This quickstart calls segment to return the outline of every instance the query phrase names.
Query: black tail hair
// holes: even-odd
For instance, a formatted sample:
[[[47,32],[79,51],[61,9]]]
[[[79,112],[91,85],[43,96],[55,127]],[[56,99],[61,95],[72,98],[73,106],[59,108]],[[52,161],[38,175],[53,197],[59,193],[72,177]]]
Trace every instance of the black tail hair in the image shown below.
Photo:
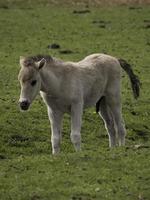
[[[141,86],[138,76],[135,75],[132,69],[130,64],[128,64],[125,60],[121,59],[118,59],[119,62],[121,66],[126,72],[128,75],[130,79],[133,92],[134,98],[137,99],[139,97],[140,93],[140,84]]]
[[[131,85],[134,97],[136,99],[139,97],[140,93],[140,86],[141,84],[139,79],[138,76],[135,75],[132,69],[130,64],[128,64],[125,60],[121,59],[118,59],[119,62],[121,67],[125,70],[129,77],[131,82]],[[100,98],[96,104],[96,113],[100,112],[99,111],[99,109],[102,98],[105,98],[103,97],[101,98]]]

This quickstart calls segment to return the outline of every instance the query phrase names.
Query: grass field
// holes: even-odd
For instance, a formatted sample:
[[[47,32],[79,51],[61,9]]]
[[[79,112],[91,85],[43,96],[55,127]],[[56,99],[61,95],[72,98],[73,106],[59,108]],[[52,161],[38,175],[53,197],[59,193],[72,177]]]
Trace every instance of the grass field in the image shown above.
[[[150,194],[150,96],[149,88],[150,80],[150,7],[141,5],[134,7],[129,6],[99,7],[91,7],[53,6],[55,5],[44,6],[40,4],[32,4],[32,1],[28,1],[29,5],[21,4],[11,4],[10,0],[8,6],[5,2],[0,1],[0,200],[110,200],[150,200]],[[50,128],[45,105],[39,97],[34,102],[29,112],[25,113],[20,112],[17,101],[19,97],[20,87],[17,78],[19,67],[19,55],[48,54],[66,60],[72,60],[76,61],[93,52],[104,52],[114,56],[123,58],[132,64],[134,70],[142,82],[141,95],[137,102],[133,99],[128,78],[123,72],[122,92],[123,114],[125,119],[127,131],[126,147],[111,149],[108,148],[108,138],[102,120],[94,113],[95,108],[84,111],[82,130],[82,153],[75,153],[71,143],[69,134],[70,130],[70,117],[65,114],[63,130],[63,141],[60,155],[55,157],[51,155],[50,132]],[[54,43],[60,44],[60,49],[49,49],[48,46]]]

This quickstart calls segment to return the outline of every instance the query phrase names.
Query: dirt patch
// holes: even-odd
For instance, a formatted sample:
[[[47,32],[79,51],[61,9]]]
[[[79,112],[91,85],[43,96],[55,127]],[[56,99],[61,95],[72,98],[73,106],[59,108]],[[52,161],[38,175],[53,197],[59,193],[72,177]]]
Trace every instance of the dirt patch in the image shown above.
[[[150,29],[150,24],[148,24],[144,26],[144,29]]]
[[[150,20],[149,19],[145,19],[144,22],[145,23],[150,23]]]
[[[131,10],[139,10],[143,8],[141,7],[134,6],[136,7],[134,7],[132,6],[128,8]]]
[[[150,1],[148,0],[112,0],[108,1],[104,0],[60,0],[33,0],[29,1],[19,0],[13,0],[9,1],[7,0],[5,5],[2,1],[0,4],[0,8],[4,9],[8,9],[12,7],[16,7],[16,6],[21,8],[22,9],[32,9],[32,7],[34,7],[38,5],[49,6],[51,7],[53,5],[60,6],[83,6],[86,8],[88,8],[90,6],[104,6],[121,5],[128,5],[132,6],[129,8],[132,10],[139,9],[139,5],[150,5]]]
[[[71,5],[71,4],[74,5],[84,5],[89,6],[93,5],[94,6],[109,5],[135,5],[135,7],[138,7],[138,5],[146,4],[150,4],[150,1],[148,0],[112,0],[108,1],[104,0],[87,0],[89,1],[85,0],[62,0],[61,2],[62,4]],[[60,0],[54,0],[56,1],[50,0],[44,0],[48,2],[46,3],[52,4],[50,3],[56,4],[60,4]]]
[[[95,24],[110,24],[112,22],[110,21],[98,20],[93,20],[92,23]]]
[[[42,197],[36,194],[32,194],[31,198],[29,199],[32,200],[38,200],[42,199]]]
[[[6,156],[2,154],[0,154],[0,160],[6,159]]]
[[[148,131],[145,130],[133,129],[134,133],[135,131],[136,136],[141,138],[145,140],[148,140],[148,135],[149,135]]]
[[[60,45],[56,43],[54,43],[49,45],[46,47],[49,49],[60,49]]]
[[[29,144],[30,138],[26,136],[15,134],[11,136],[10,136],[7,142],[9,146],[14,146],[18,147],[23,146],[27,146]]]
[[[59,53],[64,54],[72,54],[74,52],[70,50],[62,50],[60,51],[59,52]]]
[[[99,28],[106,28],[106,25],[104,24],[100,25],[99,24]]]
[[[30,138],[26,136],[20,135],[19,135],[15,134],[17,135],[12,135],[10,138],[11,140],[16,141],[25,142],[23,141],[28,141]]]
[[[8,9],[10,8],[6,5],[0,5],[0,9]]]
[[[135,116],[136,115],[137,115],[139,114],[134,111],[131,111],[131,114]]]
[[[90,13],[90,10],[75,10],[74,9],[73,14],[83,14]]]
[[[106,28],[109,23],[110,25],[111,21],[97,20],[93,20],[92,23],[93,24],[97,25],[99,28]]]

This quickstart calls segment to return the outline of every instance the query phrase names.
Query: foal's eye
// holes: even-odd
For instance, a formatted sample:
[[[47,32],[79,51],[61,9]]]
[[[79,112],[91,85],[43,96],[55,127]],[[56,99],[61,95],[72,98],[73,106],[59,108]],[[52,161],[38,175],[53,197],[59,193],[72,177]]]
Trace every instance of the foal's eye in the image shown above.
[[[37,80],[33,80],[31,83],[32,87],[33,86],[37,83]]]

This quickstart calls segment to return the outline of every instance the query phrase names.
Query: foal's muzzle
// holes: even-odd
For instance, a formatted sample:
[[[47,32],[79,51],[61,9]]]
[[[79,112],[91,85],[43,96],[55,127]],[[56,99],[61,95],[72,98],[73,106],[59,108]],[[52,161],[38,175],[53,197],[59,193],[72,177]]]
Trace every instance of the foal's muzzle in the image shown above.
[[[23,111],[27,110],[28,110],[28,109],[30,105],[31,104],[27,101],[21,101],[23,102],[19,102],[19,103],[21,110],[25,110]]]

